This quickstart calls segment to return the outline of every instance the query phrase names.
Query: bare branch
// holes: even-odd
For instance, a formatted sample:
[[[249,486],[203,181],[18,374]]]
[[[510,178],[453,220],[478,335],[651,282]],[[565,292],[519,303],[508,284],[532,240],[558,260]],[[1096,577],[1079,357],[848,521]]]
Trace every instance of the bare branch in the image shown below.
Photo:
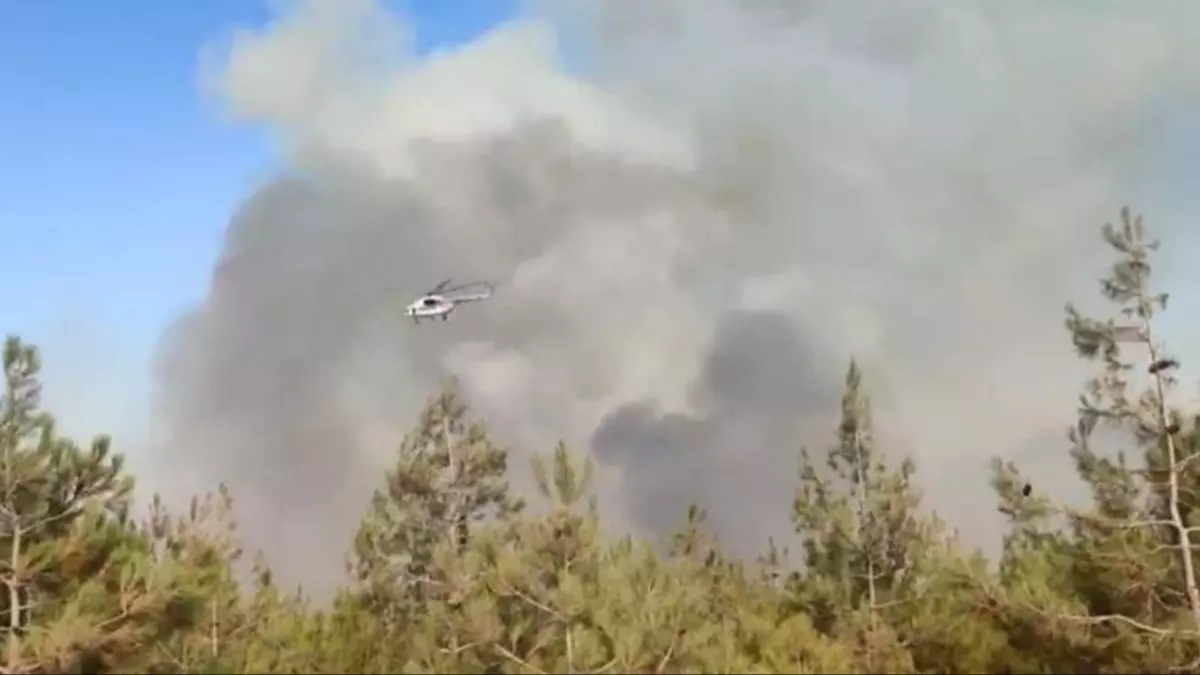
[[[516,655],[512,652],[497,644],[492,646],[497,652],[513,663],[521,667],[542,675],[547,675],[546,672],[534,666]]]

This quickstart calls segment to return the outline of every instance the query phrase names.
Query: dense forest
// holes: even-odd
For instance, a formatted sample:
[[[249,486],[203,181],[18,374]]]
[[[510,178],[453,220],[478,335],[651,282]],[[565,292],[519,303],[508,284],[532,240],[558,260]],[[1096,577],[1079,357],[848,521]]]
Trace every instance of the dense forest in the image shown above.
[[[922,507],[916,464],[876,445],[864,375],[853,362],[847,368],[839,428],[830,430],[830,446],[798,451],[793,541],[766,543],[758,560],[733,559],[706,530],[703,504],[681,513],[678,533],[665,542],[603,536],[598,506],[589,491],[591,465],[561,446],[528,467],[508,467],[507,453],[470,414],[452,384],[433,396],[397,452],[347,552],[347,578],[334,599],[320,604],[274,582],[267,566],[243,559],[232,517],[234,498],[223,489],[195,500],[187,513],[170,513],[156,499],[147,513],[132,513],[133,478],[106,437],[82,446],[58,435],[51,415],[40,409],[39,353],[14,336],[4,343],[5,386],[0,411],[0,615],[4,641],[2,673],[99,672],[350,672],[609,673],[722,672],[1066,673],[1200,672],[1200,597],[1190,549],[1200,525],[1197,413],[1171,404],[1178,363],[1164,352],[1153,331],[1168,298],[1149,284],[1154,249],[1138,218],[1126,211],[1102,232],[1116,259],[1099,287],[1113,309],[1111,317],[1091,318],[1067,305],[1066,328],[1079,356],[1096,364],[1064,443],[1092,500],[1071,508],[1030,484],[1013,463],[994,459],[992,487],[1007,522],[1000,559],[990,560],[961,543],[952,529]],[[508,471],[533,471],[537,494],[517,495],[508,489]],[[1122,453],[1101,452],[1090,439],[1101,428],[1126,442]]]

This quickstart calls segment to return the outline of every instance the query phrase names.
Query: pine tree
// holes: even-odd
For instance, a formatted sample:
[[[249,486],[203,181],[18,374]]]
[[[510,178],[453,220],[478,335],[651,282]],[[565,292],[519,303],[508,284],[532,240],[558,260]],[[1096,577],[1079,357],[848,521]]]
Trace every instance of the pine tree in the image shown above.
[[[809,574],[836,581],[837,593],[847,605],[869,608],[880,606],[911,570],[924,534],[919,507],[920,495],[913,481],[916,466],[906,457],[894,470],[876,450],[869,399],[862,390],[861,372],[853,360],[847,370],[837,442],[825,456],[830,476],[823,476],[806,450],[801,452],[800,484],[793,507],[793,523],[804,540],[805,561]]]
[[[467,408],[461,401],[452,381],[424,409],[415,430],[403,440],[395,466],[387,475],[385,488],[377,492],[357,534],[351,561],[352,572],[365,602],[397,626],[428,597],[446,595],[456,580],[442,578],[435,566],[434,554],[440,545],[448,542],[454,550],[466,549],[473,525],[519,511],[523,504],[509,494],[507,475],[507,451],[492,442],[482,424],[467,422]]]
[[[793,507],[793,523],[803,542],[805,573],[791,584],[800,606],[812,615],[818,629],[833,634],[849,632],[857,642],[865,669],[908,669],[912,667],[896,647],[895,624],[884,619],[884,610],[901,600],[910,601],[920,594],[922,561],[937,544],[935,524],[920,513],[920,494],[914,483],[915,464],[905,457],[894,469],[876,448],[870,402],[863,388],[861,370],[852,360],[847,370],[837,441],[826,454],[827,472],[821,472],[807,451],[800,452],[800,483]]]
[[[128,666],[140,657],[139,644],[165,636],[177,627],[169,612],[175,600],[173,569],[158,569],[147,541],[127,518],[133,480],[123,472],[122,456],[111,453],[109,438],[100,436],[86,450],[56,434],[52,417],[40,409],[39,356],[35,348],[9,336],[3,354],[5,385],[0,404],[0,555],[4,561],[0,577],[0,616],[6,647],[0,672],[63,672],[64,668],[93,672]]]
[[[531,463],[537,495],[550,511],[544,516],[510,520],[497,542],[510,542],[488,558],[495,561],[485,580],[488,590],[495,595],[507,630],[508,644],[495,647],[512,666],[533,660],[543,664],[543,670],[565,672],[590,672],[612,662],[616,655],[610,634],[595,622],[596,604],[606,592],[602,580],[605,548],[601,539],[598,507],[590,494],[594,468],[590,460],[577,463],[561,442],[550,459],[536,454]],[[549,643],[556,646],[549,654],[535,656],[538,646]]]
[[[152,672],[242,672],[246,670],[280,672],[275,665],[250,666],[257,658],[275,664],[277,648],[263,649],[265,634],[282,609],[270,580],[270,571],[260,559],[252,568],[249,597],[238,577],[237,566],[243,555],[237,536],[232,497],[223,484],[217,491],[194,499],[184,514],[169,513],[159,496],[154,496],[142,531],[150,544],[156,566],[174,569],[175,601],[171,612],[178,618],[185,618],[189,628],[163,638],[143,667]]]
[[[1200,636],[1200,597],[1193,558],[1198,477],[1189,431],[1183,432],[1183,415],[1167,398],[1177,382],[1172,374],[1179,364],[1169,356],[1159,338],[1156,321],[1167,306],[1168,296],[1151,288],[1151,259],[1159,244],[1147,235],[1142,219],[1123,208],[1120,225],[1105,224],[1101,236],[1118,257],[1101,282],[1102,294],[1118,308],[1119,319],[1092,319],[1068,304],[1066,324],[1079,356],[1100,364],[1100,372],[1089,382],[1080,402],[1079,420],[1071,435],[1078,472],[1093,492],[1093,508],[1071,515],[1080,550],[1078,586],[1095,618],[1096,630],[1113,636],[1132,630],[1156,642],[1165,635],[1155,626],[1178,625],[1185,614],[1190,655],[1200,655],[1195,643]],[[1105,427],[1114,437],[1140,450],[1140,462],[1132,464],[1124,451],[1110,458],[1095,448],[1094,431]],[[1147,375],[1138,376],[1140,360]]]
[[[1001,510],[1010,520],[999,584],[984,591],[995,617],[1008,633],[1014,651],[1028,667],[1112,672],[1186,670],[1195,668],[1200,611],[1191,551],[1193,499],[1197,473],[1189,463],[1191,430],[1183,430],[1182,415],[1166,398],[1175,383],[1171,373],[1179,364],[1167,356],[1157,336],[1156,318],[1166,308],[1167,296],[1150,288],[1151,257],[1158,245],[1148,237],[1140,217],[1123,208],[1120,225],[1104,224],[1101,237],[1118,256],[1108,275],[1100,280],[1102,295],[1118,309],[1112,318],[1091,318],[1069,303],[1065,322],[1078,355],[1100,367],[1080,398],[1078,419],[1068,432],[1077,472],[1092,494],[1091,504],[1082,509],[1063,507],[1045,496],[1019,491],[1024,480],[1013,463],[995,462],[993,484],[1001,498]],[[1102,447],[1107,441],[1123,446],[1114,454]],[[1057,516],[1064,516],[1069,527],[1063,530]]]

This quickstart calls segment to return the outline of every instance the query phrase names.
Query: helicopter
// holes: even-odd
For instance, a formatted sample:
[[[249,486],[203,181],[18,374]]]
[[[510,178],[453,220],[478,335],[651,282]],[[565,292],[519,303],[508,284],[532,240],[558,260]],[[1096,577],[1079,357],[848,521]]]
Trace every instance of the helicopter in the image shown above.
[[[423,318],[433,319],[439,317],[445,322],[449,317],[459,304],[490,299],[494,290],[493,286],[487,282],[477,281],[450,287],[451,279],[447,279],[442,282],[406,307],[406,314],[412,318],[415,324],[419,324]]]

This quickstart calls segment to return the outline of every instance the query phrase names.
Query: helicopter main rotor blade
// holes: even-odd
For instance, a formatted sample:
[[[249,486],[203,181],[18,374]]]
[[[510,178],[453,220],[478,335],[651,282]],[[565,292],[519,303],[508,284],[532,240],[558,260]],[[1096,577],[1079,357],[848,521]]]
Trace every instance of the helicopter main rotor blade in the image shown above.
[[[472,296],[491,296],[494,292],[494,287],[490,282],[480,280],[461,284],[451,287],[441,289],[442,293],[449,295],[458,293],[459,297]]]

